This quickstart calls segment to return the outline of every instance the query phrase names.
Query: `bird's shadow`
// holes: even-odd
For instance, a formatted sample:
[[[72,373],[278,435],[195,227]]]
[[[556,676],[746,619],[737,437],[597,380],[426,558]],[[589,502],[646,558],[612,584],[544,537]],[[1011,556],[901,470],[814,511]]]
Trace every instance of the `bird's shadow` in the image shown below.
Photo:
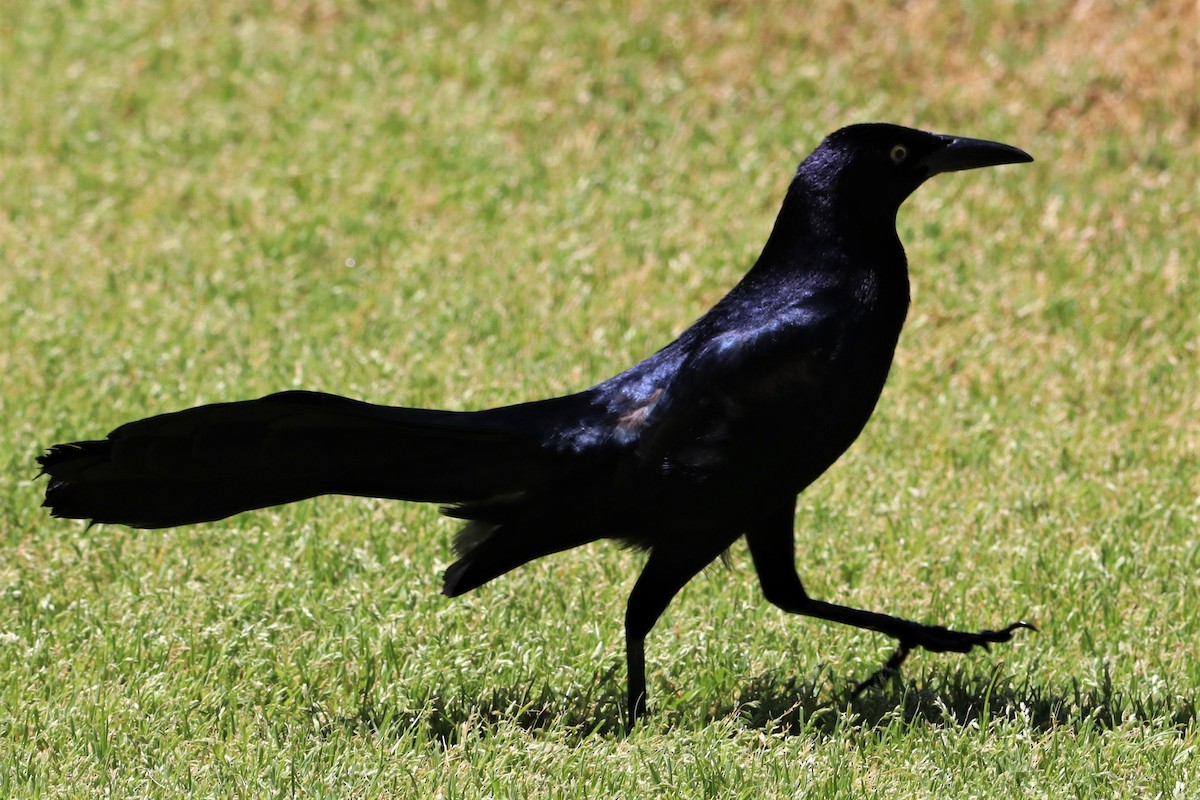
[[[1197,705],[1186,699],[1147,701],[1131,697],[1113,685],[1107,673],[1095,686],[1074,680],[1070,685],[1050,688],[1033,676],[1018,680],[998,666],[988,675],[961,668],[950,672],[932,668],[926,674],[900,676],[888,684],[853,697],[853,684],[834,678],[826,667],[802,679],[766,673],[747,680],[735,697],[714,703],[700,714],[703,724],[731,721],[737,727],[767,731],[783,735],[829,737],[844,735],[848,731],[872,731],[896,725],[958,727],[986,724],[996,719],[1011,719],[1036,730],[1059,728],[1108,730],[1129,719],[1164,719],[1182,733],[1197,721]],[[469,731],[484,733],[511,724],[532,732],[554,729],[574,739],[625,734],[624,696],[614,679],[618,671],[616,667],[596,676],[585,693],[563,695],[549,684],[493,687],[478,695],[429,696],[415,709],[381,708],[365,691],[358,712],[336,722],[380,734],[397,728],[419,730],[431,741],[451,747]],[[682,711],[651,712],[649,725],[666,731],[685,723]]]
[[[1048,686],[1033,675],[1020,678],[1007,674],[999,664],[989,675],[961,668],[951,671],[933,669],[924,675],[899,677],[890,684],[853,697],[851,685],[831,693],[831,681],[824,670],[806,681],[782,680],[770,673],[752,678],[735,701],[717,710],[717,716],[738,714],[746,727],[766,729],[786,734],[828,736],[838,735],[849,729],[869,731],[898,724],[961,727],[985,725],[995,720],[1019,720],[1023,726],[1042,731],[1058,728],[1109,730],[1130,719],[1164,719],[1181,733],[1195,723],[1198,709],[1190,699],[1146,700],[1132,697],[1113,685],[1107,670],[1099,684],[1091,685],[1073,678],[1068,685]]]

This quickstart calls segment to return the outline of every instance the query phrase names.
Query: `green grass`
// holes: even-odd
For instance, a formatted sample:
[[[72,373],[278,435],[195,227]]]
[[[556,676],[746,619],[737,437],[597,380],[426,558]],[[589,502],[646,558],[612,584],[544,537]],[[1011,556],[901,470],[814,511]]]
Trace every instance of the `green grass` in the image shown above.
[[[314,2],[0,3],[0,684],[0,796],[695,797],[1190,797],[1199,779],[1196,706],[1200,683],[1200,238],[1197,25],[1171,4],[974,3],[954,13],[935,4],[543,4]],[[758,254],[795,163],[834,127],[874,118],[1007,141],[1032,151],[1036,164],[940,178],[911,199],[899,216],[913,271],[914,303],[889,386],[862,440],[801,500],[796,534],[802,575],[815,596],[970,628],[1030,618],[1043,632],[969,657],[914,654],[899,684],[848,702],[845,690],[887,658],[889,643],[871,634],[785,616],[762,601],[745,550],[686,587],[648,643],[653,717],[629,737],[620,733],[623,604],[642,557],[604,544],[546,559],[452,603],[437,593],[454,527],[428,508],[329,497],[207,525],[149,533],[50,520],[42,509],[32,458],[48,443],[101,435],[131,417],[302,386],[398,404],[474,409],[580,389],[661,346],[730,287]]]

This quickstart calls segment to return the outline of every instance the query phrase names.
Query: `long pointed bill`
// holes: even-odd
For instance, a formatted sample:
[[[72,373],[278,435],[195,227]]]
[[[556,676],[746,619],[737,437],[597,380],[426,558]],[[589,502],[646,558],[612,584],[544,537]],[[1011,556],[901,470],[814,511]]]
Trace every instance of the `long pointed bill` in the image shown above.
[[[930,176],[942,173],[994,166],[1004,164],[1033,162],[1033,158],[1023,150],[998,142],[954,136],[945,136],[946,145],[922,159],[919,165],[927,168]]]

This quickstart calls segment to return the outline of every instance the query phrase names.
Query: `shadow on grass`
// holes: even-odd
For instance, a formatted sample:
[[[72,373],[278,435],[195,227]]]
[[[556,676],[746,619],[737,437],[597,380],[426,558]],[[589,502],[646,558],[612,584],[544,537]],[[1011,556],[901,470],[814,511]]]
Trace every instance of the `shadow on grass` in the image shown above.
[[[783,679],[770,672],[748,680],[736,697],[726,702],[718,701],[699,717],[705,724],[733,720],[735,726],[791,735],[827,737],[913,725],[960,727],[987,724],[996,720],[1012,720],[1044,732],[1056,728],[1108,730],[1132,720],[1156,720],[1160,726],[1177,728],[1181,735],[1198,720],[1196,705],[1186,698],[1145,700],[1129,696],[1114,686],[1107,672],[1098,686],[1085,686],[1077,680],[1064,690],[1047,688],[1033,676],[1019,682],[997,668],[990,676],[972,674],[963,669],[948,673],[935,669],[920,678],[904,677],[852,699],[851,685],[821,670],[807,680]],[[414,709],[382,708],[373,701],[369,685],[365,689],[356,715],[325,721],[325,725],[341,725],[378,734],[403,730],[417,732],[443,747],[455,745],[469,731],[476,734],[512,724],[529,731],[551,730],[576,740],[595,735],[608,736],[625,734],[624,696],[615,667],[591,681],[588,693],[562,693],[546,683],[488,688],[476,695],[427,696]],[[666,730],[684,723],[680,711],[651,709],[650,727]]]
[[[714,717],[737,713],[747,726],[790,734],[831,735],[851,729],[878,730],[899,724],[909,726],[917,724],[952,727],[982,725],[997,720],[1020,720],[1024,726],[1043,731],[1057,728],[1109,730],[1131,720],[1157,720],[1160,725],[1177,728],[1181,734],[1198,719],[1196,705],[1189,699],[1144,699],[1129,696],[1114,686],[1107,671],[1099,685],[1085,686],[1076,678],[1069,687],[1048,687],[1038,682],[1035,674],[1020,681],[997,670],[987,677],[961,670],[951,672],[933,671],[924,681],[906,677],[852,699],[849,686],[832,701],[826,688],[831,681],[821,673],[808,682],[784,681],[769,673],[750,680],[735,702],[719,708]]]

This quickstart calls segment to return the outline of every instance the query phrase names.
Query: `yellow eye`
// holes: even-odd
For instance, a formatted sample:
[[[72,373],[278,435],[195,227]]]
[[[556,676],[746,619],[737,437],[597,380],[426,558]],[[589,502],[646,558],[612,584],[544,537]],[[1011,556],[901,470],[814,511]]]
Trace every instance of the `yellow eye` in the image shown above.
[[[894,164],[899,164],[907,158],[908,154],[907,148],[904,145],[898,144],[892,147],[889,155]]]

